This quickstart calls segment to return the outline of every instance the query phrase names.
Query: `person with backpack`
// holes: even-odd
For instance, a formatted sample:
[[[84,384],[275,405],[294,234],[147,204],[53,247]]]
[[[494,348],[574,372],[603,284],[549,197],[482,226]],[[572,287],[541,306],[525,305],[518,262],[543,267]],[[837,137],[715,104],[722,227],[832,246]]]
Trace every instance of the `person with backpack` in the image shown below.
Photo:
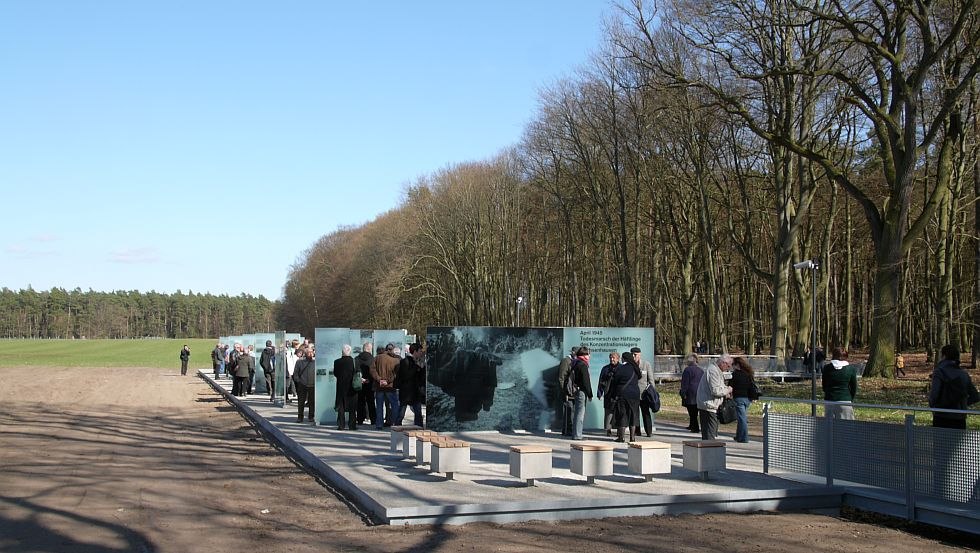
[[[956,345],[944,345],[941,351],[942,358],[936,366],[932,374],[932,380],[929,395],[929,406],[935,408],[965,410],[970,406],[980,401],[980,395],[968,374],[960,367],[960,353]],[[932,426],[937,428],[966,429],[966,414],[958,413],[938,413],[933,413],[933,421]]]
[[[270,402],[275,402],[275,362],[276,350],[271,340],[267,340],[265,347],[261,353],[259,363],[264,373],[264,377],[266,388],[270,395]]]
[[[578,351],[575,359],[571,362],[565,388],[567,396],[571,397],[574,405],[573,418],[573,440],[582,440],[587,401],[591,401],[593,394],[590,377],[589,368],[590,351],[588,347],[582,346]]]
[[[852,403],[858,390],[855,367],[847,361],[848,353],[838,346],[832,353],[832,360],[824,365],[822,371],[822,385],[825,401],[843,402]],[[836,418],[850,420],[854,419],[853,407],[846,404],[827,404],[825,408],[826,415]]]

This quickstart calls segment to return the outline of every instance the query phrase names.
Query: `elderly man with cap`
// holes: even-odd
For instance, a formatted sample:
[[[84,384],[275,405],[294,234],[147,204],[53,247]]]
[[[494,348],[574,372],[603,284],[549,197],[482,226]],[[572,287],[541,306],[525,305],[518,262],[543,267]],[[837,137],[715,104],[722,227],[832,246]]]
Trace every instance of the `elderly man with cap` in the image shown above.
[[[654,381],[651,364],[641,359],[641,349],[638,347],[634,347],[629,350],[633,354],[634,362],[639,369],[638,386],[641,393],[641,398],[639,409],[643,423],[643,431],[647,437],[651,437],[652,433],[655,429],[655,415],[653,412],[653,406],[647,398],[647,394],[643,394],[644,390],[649,386],[654,386]],[[636,435],[640,435],[640,429],[638,425],[635,431]]]

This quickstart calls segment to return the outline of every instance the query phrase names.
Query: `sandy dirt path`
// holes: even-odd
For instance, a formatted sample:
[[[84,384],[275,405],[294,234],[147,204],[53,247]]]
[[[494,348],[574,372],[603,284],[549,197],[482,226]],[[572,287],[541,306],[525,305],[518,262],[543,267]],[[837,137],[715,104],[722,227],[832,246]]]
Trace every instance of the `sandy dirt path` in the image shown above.
[[[963,550],[964,542],[945,543],[889,528],[809,514],[770,514],[624,518],[561,523],[475,524],[458,527],[389,527],[372,525],[350,504],[280,454],[200,379],[163,370],[54,368],[0,369],[0,551],[36,552],[172,552],[441,551],[667,551],[678,553],[699,551],[874,552],[937,552]]]

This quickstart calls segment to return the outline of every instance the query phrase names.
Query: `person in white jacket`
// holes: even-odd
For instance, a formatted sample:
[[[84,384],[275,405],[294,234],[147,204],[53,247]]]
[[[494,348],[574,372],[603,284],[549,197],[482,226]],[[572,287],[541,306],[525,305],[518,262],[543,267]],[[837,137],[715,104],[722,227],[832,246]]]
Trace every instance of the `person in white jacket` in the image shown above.
[[[705,370],[698,387],[697,396],[701,434],[703,440],[712,440],[717,438],[719,425],[717,410],[724,398],[732,395],[732,387],[725,385],[723,370],[730,370],[734,360],[729,354],[724,354],[719,357],[717,365],[709,364]]]

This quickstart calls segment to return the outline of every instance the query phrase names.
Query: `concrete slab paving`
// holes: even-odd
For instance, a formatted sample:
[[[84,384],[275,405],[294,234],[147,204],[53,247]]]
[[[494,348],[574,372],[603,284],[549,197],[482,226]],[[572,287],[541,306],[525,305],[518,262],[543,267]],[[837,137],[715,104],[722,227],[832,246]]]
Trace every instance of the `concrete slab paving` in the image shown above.
[[[570,440],[554,433],[528,433],[470,432],[445,434],[471,443],[470,469],[455,473],[453,481],[390,450],[389,431],[377,431],[370,424],[353,431],[296,422],[296,404],[275,405],[263,394],[240,399],[230,395],[231,379],[214,380],[209,370],[198,373],[281,448],[343,492],[375,520],[390,524],[446,523],[457,524],[475,521],[513,522],[532,519],[545,520],[690,513],[838,509],[842,501],[842,489],[784,479],[762,473],[762,443],[736,443],[726,436],[726,469],[713,472],[704,481],[699,473],[682,468],[683,441],[701,437],[675,425],[658,424],[653,437],[640,439],[671,443],[671,474],[656,475],[650,482],[628,470],[626,444],[615,443],[612,476],[599,476],[591,486],[585,477],[570,472]],[[529,486],[509,474],[509,446],[539,443],[553,448],[553,477],[536,480],[536,486]],[[586,439],[612,443],[602,432],[589,433]]]

